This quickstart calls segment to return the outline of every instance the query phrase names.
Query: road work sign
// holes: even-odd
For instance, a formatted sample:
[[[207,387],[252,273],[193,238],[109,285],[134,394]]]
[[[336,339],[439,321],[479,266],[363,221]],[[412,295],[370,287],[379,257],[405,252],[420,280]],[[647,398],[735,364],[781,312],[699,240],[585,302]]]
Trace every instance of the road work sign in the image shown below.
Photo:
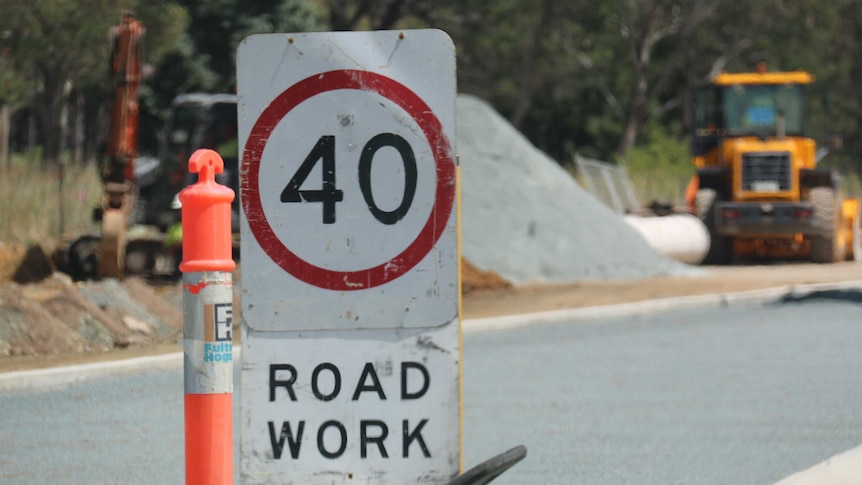
[[[239,134],[243,150],[241,166],[242,238],[242,275],[241,472],[244,483],[447,483],[461,468],[460,319],[457,165],[455,155],[455,57],[451,39],[438,30],[390,31],[254,35],[241,42],[237,58]]]

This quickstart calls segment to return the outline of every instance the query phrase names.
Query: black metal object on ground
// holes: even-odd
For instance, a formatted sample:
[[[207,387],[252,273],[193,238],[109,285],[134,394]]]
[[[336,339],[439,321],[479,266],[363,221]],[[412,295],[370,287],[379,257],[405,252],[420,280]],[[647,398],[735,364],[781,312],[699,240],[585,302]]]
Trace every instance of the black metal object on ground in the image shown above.
[[[489,483],[499,476],[504,472],[526,457],[527,451],[525,446],[520,445],[503,453],[483,462],[457,477],[448,484],[451,485],[484,485]]]

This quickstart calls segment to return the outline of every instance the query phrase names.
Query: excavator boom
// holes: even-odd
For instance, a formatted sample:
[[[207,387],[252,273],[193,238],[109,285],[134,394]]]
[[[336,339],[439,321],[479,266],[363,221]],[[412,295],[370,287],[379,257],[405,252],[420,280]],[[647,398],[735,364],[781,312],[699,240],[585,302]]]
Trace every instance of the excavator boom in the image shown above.
[[[134,179],[133,168],[133,161],[137,154],[138,121],[139,117],[138,98],[138,90],[141,74],[141,49],[145,29],[130,11],[123,11],[121,23],[112,29],[113,43],[110,62],[112,93],[112,101],[109,137],[107,143],[107,152],[110,168],[109,180],[113,182],[123,182]]]
[[[138,120],[139,116],[138,89],[141,76],[141,51],[145,29],[131,11],[123,10],[121,23],[112,29],[113,42],[110,63],[112,98],[110,129],[107,145],[107,163],[103,173],[104,187],[101,210],[102,234],[100,242],[99,275],[103,277],[122,277],[125,257],[125,235],[134,203],[134,160],[137,154]]]

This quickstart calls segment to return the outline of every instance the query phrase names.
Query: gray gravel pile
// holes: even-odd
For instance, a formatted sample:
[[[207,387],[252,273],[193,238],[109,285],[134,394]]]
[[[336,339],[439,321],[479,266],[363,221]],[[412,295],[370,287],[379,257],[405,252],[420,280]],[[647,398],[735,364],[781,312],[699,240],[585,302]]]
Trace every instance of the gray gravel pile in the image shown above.
[[[474,96],[459,95],[457,99],[457,146],[461,167],[462,227],[462,252],[464,257],[481,269],[494,271],[514,284],[645,278],[691,272],[692,268],[658,254],[620,217],[582,188],[559,164],[537,149],[490,106]]]

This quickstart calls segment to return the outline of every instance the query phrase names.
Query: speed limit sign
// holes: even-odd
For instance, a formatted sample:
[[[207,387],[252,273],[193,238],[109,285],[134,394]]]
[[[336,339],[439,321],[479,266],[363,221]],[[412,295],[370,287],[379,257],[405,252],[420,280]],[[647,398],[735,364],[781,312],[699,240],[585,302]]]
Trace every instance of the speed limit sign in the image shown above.
[[[318,329],[428,327],[430,318],[445,321],[457,313],[457,268],[456,165],[454,151],[454,50],[447,36],[436,29],[386,33],[328,33],[287,35],[277,34],[250,37],[240,46],[238,68],[240,137],[244,142],[240,190],[243,209],[242,267],[262,272],[242,285],[248,294],[278,294],[278,302],[256,301],[249,326],[258,329],[282,329],[283,320],[270,305],[289,298],[292,328]],[[316,300],[322,298],[340,319],[322,319]],[[411,308],[436,313],[436,317],[404,310],[405,300]]]
[[[303,79],[280,94],[263,112],[252,127],[244,153],[245,182],[243,203],[250,230],[266,254],[285,271],[307,284],[324,289],[349,291],[367,289],[387,283],[408,272],[427,256],[444,232],[453,207],[455,174],[451,148],[440,122],[425,102],[405,86],[390,78],[368,71],[345,69],[331,71]],[[371,105],[371,113],[363,113],[376,127],[358,127],[355,112],[338,115],[335,128],[323,125],[319,138],[307,138],[294,160],[302,160],[284,187],[274,178],[261,179],[261,162],[274,126],[305,102],[320,108],[328,105],[337,111],[332,101],[338,99],[366,108],[368,101],[391,104],[391,109],[404,111],[411,119],[384,119],[391,114]],[[261,184],[265,195],[275,194],[281,188],[278,203],[317,203],[319,208],[271,206],[271,212],[283,212],[301,217],[310,231],[302,235],[285,231],[280,237],[268,222],[261,197]],[[437,170],[423,174],[424,187],[419,187],[416,145],[421,157],[432,160],[429,168]],[[359,249],[348,239],[333,247],[332,238],[352,229],[362,240]],[[289,143],[279,152],[276,147],[266,155],[279,160],[294,145]],[[346,197],[342,186],[348,186],[363,197]],[[320,180],[307,180],[316,167],[320,174]],[[338,172],[346,172],[340,186],[336,181]],[[280,170],[280,166],[273,165],[264,175]],[[382,244],[394,235],[396,244]],[[402,251],[400,246],[412,237],[412,241]],[[302,158],[302,148],[308,148],[308,153]],[[370,139],[359,147],[363,136]],[[429,215],[422,225],[422,217]]]
[[[455,153],[455,85],[454,48],[448,36],[437,30],[252,35],[241,43],[237,58],[239,134],[242,157],[240,172],[243,330],[241,471],[245,483],[343,483],[372,480],[376,483],[447,482],[460,469],[460,313],[457,163]]]

